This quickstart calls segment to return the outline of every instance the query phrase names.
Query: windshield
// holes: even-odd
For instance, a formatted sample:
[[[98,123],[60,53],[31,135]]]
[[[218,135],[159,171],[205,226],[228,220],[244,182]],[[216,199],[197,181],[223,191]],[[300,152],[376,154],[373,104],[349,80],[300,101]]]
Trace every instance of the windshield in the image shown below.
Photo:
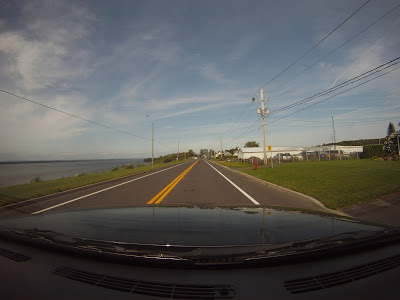
[[[0,12],[0,197],[0,230],[50,239],[49,234],[79,239],[79,243],[90,240],[132,244],[195,247],[277,246],[354,234],[379,234],[400,226],[400,139],[399,71],[400,55],[400,5],[390,1],[371,2],[349,1],[257,1],[249,3],[242,1],[52,1],[34,1],[2,2]]]

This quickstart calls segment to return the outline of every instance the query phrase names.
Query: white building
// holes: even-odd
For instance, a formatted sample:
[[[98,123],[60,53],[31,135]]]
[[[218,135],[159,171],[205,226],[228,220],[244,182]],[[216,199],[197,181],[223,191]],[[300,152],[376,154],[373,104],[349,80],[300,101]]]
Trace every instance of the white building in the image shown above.
[[[231,157],[232,155],[233,154],[227,151],[224,151],[223,153],[223,157],[227,157],[227,156]],[[220,157],[221,151],[219,151],[216,155],[215,157],[218,158],[216,157]]]
[[[264,158],[264,151],[262,147],[243,147],[245,148],[240,148],[238,152],[238,159],[241,160],[246,160],[251,158],[252,157],[256,157],[261,159],[262,161]],[[272,146],[270,151],[267,150],[267,157],[270,158],[274,156],[279,153],[284,153],[282,154],[288,153],[291,155],[298,154],[305,150],[305,148],[301,147],[279,146]]]

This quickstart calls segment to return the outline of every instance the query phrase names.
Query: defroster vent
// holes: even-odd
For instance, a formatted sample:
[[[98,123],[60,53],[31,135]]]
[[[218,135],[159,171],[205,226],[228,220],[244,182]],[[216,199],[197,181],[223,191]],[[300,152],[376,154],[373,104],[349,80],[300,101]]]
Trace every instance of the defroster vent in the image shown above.
[[[26,261],[30,259],[30,257],[23,255],[9,250],[3,249],[5,248],[0,248],[0,255],[2,256],[18,262],[22,262]]]
[[[152,282],[118,277],[84,271],[68,267],[60,267],[55,270],[54,274],[62,276],[66,278],[105,288],[131,293],[151,296],[164,297],[179,299],[233,299],[236,295],[235,289],[230,285],[221,284],[219,285],[202,285],[198,284],[194,285],[184,284]]]
[[[400,266],[400,255],[388,258],[364,265],[340,271],[316,276],[294,280],[286,281],[285,286],[287,290],[294,294],[303,293],[332,287],[347,283],[371,276],[394,268]]]

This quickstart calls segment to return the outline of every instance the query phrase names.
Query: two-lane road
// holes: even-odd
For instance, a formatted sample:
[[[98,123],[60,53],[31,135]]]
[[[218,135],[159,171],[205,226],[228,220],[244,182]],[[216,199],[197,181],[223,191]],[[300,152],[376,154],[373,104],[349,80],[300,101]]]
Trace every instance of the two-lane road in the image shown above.
[[[277,188],[268,184],[233,171],[214,163],[201,159],[142,174],[138,174],[110,182],[88,186],[87,188],[74,190],[66,193],[57,194],[30,202],[26,202],[15,207],[11,206],[1,210],[0,217],[10,217],[18,215],[39,215],[44,213],[95,208],[142,206],[196,206],[200,207],[223,206],[272,206],[289,207],[323,211],[328,211],[307,197]]]

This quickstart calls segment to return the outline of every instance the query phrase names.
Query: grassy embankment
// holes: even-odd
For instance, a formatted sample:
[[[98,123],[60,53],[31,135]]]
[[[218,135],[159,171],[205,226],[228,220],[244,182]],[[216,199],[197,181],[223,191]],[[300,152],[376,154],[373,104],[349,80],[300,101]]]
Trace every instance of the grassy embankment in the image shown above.
[[[76,176],[44,181],[33,182],[25,184],[4,187],[0,189],[0,206],[21,201],[51,194],[68,190],[79,187],[114,179],[130,175],[144,172],[152,169],[156,169],[177,164],[177,162],[170,162],[168,163],[160,163],[154,164],[154,168],[150,165],[142,165],[135,168],[131,165],[127,165],[116,168],[109,171],[103,172],[84,173]],[[185,161],[183,160],[178,162],[181,163]]]
[[[393,161],[377,161],[366,159],[352,160],[311,162],[285,163],[273,168],[253,170],[248,168],[249,164],[233,162],[230,167],[229,162],[222,162],[223,165],[236,169],[248,174],[290,189],[296,191],[309,195],[319,200],[326,206],[332,209],[344,208],[356,204],[364,202],[371,202],[383,196],[391,194],[400,191],[400,163]]]

